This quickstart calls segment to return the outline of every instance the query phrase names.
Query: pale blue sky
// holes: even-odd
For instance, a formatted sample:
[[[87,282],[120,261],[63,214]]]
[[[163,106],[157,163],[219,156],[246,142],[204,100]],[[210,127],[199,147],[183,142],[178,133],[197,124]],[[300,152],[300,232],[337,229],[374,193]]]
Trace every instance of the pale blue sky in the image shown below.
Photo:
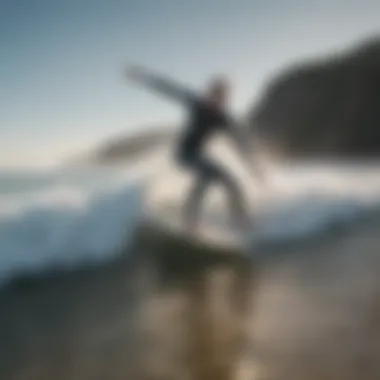
[[[367,1],[223,0],[0,0],[0,166],[13,165],[49,164],[82,149],[100,139],[145,127],[180,120],[181,108],[140,89],[126,85],[122,76],[123,63],[133,61],[170,75],[200,90],[208,77],[215,72],[229,74],[235,86],[233,108],[238,114],[245,111],[271,73],[295,60],[333,51],[357,40],[380,31],[380,4],[376,1]]]

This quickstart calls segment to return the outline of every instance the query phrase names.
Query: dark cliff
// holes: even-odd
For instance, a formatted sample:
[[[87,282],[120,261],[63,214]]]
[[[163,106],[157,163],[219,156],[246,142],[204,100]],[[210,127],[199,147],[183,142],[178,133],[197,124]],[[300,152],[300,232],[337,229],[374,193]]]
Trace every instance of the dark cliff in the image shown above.
[[[371,40],[343,53],[317,61],[301,64],[284,71],[270,82],[262,98],[254,109],[250,117],[251,126],[256,133],[275,150],[288,156],[309,157],[375,157],[380,155],[380,37]]]

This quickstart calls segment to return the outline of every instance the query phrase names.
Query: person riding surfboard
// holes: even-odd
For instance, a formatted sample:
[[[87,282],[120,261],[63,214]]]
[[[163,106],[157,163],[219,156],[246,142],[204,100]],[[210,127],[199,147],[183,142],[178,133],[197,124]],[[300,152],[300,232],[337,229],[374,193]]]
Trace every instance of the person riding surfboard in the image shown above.
[[[206,142],[219,132],[224,132],[237,144],[238,150],[243,157],[245,162],[250,162],[250,149],[249,142],[238,124],[227,111],[230,89],[229,84],[225,77],[220,76],[212,78],[204,95],[197,94],[180,85],[172,80],[153,73],[139,66],[129,66],[127,70],[127,77],[135,82],[142,84],[184,105],[189,113],[176,149],[175,160],[181,167],[190,171],[195,177],[194,185],[190,191],[184,206],[184,216],[185,226],[189,232],[195,232],[198,226],[200,207],[208,187],[213,183],[220,184],[227,190],[230,206],[230,210],[242,228],[247,229],[250,223],[244,196],[233,175],[219,164],[205,155],[204,149]]]

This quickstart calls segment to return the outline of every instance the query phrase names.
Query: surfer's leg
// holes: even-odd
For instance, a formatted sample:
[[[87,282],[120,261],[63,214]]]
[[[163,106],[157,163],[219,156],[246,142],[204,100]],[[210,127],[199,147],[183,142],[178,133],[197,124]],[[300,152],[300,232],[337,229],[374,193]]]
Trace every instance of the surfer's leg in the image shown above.
[[[199,218],[201,211],[202,202],[209,184],[209,179],[202,174],[204,173],[199,173],[195,179],[194,185],[192,187],[189,193],[184,206],[184,215],[185,223],[188,229],[193,230],[197,228],[199,222]]]
[[[203,200],[207,189],[212,181],[216,179],[217,175],[213,167],[208,164],[208,161],[201,157],[197,156],[190,157],[187,157],[186,163],[186,167],[190,169],[195,176],[193,185],[190,190],[184,205],[184,217],[185,223],[188,229],[193,231],[197,228]]]
[[[237,182],[230,173],[223,169],[220,165],[205,157],[197,157],[192,160],[191,165],[192,169],[196,172],[197,178],[194,186],[191,191],[185,206],[185,216],[188,224],[193,230],[197,226],[201,205],[207,189],[211,183],[219,183],[223,185],[227,191],[230,213],[233,219],[244,229],[249,227],[250,222],[248,214],[246,212],[246,206],[243,194]]]
[[[250,223],[248,214],[246,211],[247,206],[245,202],[243,192],[239,186],[237,181],[232,174],[216,163],[209,161],[208,165],[213,167],[214,174],[214,178],[220,183],[224,186],[227,191],[228,200],[229,204],[230,212],[233,217],[233,220],[241,225],[242,228],[248,228]]]

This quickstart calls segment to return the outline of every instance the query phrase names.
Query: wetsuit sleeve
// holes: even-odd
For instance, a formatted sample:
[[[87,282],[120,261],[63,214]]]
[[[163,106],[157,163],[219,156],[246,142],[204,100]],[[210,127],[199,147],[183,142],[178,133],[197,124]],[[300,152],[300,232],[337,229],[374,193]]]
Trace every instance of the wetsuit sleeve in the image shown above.
[[[191,105],[199,101],[197,96],[191,91],[176,83],[172,80],[156,75],[144,73],[144,75],[139,76],[138,80],[142,84],[174,100],[178,101],[187,105]]]

